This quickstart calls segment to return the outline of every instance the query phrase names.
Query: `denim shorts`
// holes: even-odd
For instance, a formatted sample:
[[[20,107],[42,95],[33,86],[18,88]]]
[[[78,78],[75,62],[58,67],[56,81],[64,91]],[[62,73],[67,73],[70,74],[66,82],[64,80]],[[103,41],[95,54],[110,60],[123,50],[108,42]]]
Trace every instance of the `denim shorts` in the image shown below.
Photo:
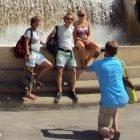
[[[26,60],[26,66],[31,67],[35,67],[35,64],[40,65],[41,65],[41,63],[45,61],[46,60],[47,60],[42,54],[38,52],[32,51],[30,56],[30,60],[27,62]]]
[[[74,57],[73,52],[64,52],[60,50],[58,50],[56,57],[56,66],[67,67],[69,69],[77,66],[76,61]]]

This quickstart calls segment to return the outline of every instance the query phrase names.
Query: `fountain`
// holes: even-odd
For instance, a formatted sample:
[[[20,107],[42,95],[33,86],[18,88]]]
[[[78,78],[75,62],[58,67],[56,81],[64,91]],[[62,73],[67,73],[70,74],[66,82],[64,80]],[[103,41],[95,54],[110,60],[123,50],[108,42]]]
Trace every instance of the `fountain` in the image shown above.
[[[139,19],[140,13],[139,14],[140,5],[138,5],[138,1],[139,1],[140,4],[140,0],[127,0],[123,0],[123,4],[124,14],[124,16],[125,14],[124,19],[126,23],[125,25],[126,25],[128,35],[131,37],[131,40],[137,40],[135,41],[140,42],[140,23]]]
[[[136,78],[140,77],[140,68],[139,64],[140,56],[139,54],[140,50],[140,45],[128,44],[128,40],[130,44],[133,37],[137,39],[137,42],[140,42],[140,24],[138,20],[137,15],[135,11],[135,6],[136,0],[12,0],[0,0],[0,45],[0,57],[1,55],[0,64],[0,82],[3,83],[20,83],[23,72],[24,63],[24,59],[18,59],[14,57],[13,51],[13,47],[19,38],[29,26],[30,22],[30,18],[35,15],[40,15],[42,18],[42,23],[40,27],[41,33],[42,31],[46,40],[47,35],[52,29],[55,25],[63,22],[63,16],[67,11],[71,11],[74,13],[75,19],[77,18],[76,14],[79,8],[84,8],[87,16],[87,20],[91,22],[93,32],[92,36],[96,43],[101,44],[103,47],[107,40],[113,39],[118,41],[121,47],[119,48],[118,57],[126,62],[127,67],[130,78]],[[84,80],[92,80],[97,78],[91,73],[88,73],[82,70],[81,69],[80,61],[79,57],[78,50],[74,48],[74,52],[77,63],[78,68],[77,73],[77,81]],[[56,70],[51,70],[48,75],[44,79],[45,81],[52,82],[56,81]],[[42,46],[41,51],[54,65],[54,59]],[[64,78],[69,79],[67,72],[65,72]],[[103,54],[99,57],[99,58],[103,57]],[[51,87],[47,86],[47,90]],[[15,87],[13,89],[17,90]],[[5,88],[2,92],[6,90]]]
[[[19,36],[21,36],[29,25],[30,23],[30,18],[35,15],[40,15],[42,18],[42,23],[40,29],[43,33],[45,37],[45,40],[47,34],[53,27],[55,25],[62,22],[62,18],[66,11],[72,11],[76,19],[76,14],[78,9],[82,7],[86,10],[87,18],[87,20],[91,22],[92,23],[93,31],[93,38],[96,42],[100,44],[104,44],[107,40],[111,39],[115,39],[122,43],[122,44],[127,42],[127,37],[125,33],[124,25],[123,14],[122,0],[21,0],[23,1],[17,0],[12,1],[8,0],[0,0],[0,15],[1,19],[0,24],[0,43],[3,44],[15,45],[16,41],[18,40]]]

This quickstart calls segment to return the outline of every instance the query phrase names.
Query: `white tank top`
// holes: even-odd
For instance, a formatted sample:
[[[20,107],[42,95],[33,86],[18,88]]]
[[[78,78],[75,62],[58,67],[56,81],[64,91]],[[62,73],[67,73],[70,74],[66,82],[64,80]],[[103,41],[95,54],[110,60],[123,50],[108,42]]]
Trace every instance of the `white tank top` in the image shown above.
[[[69,26],[71,27],[67,28],[69,29],[65,28],[64,24],[62,25],[58,25],[58,30],[57,31],[58,35],[58,39],[59,45],[58,44],[59,47],[67,50],[71,50],[74,45],[74,41],[73,36],[74,26],[72,25]]]

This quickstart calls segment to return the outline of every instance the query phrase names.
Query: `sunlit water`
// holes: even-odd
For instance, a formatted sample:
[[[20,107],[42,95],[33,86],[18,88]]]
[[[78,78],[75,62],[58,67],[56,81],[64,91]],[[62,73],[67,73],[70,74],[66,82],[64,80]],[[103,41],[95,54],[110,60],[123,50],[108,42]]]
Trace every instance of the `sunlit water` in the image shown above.
[[[0,44],[5,45],[3,46],[10,45],[15,45],[20,36],[24,33],[27,28],[30,27],[30,18],[35,15],[40,15],[42,19],[41,24],[40,30],[43,34],[44,42],[46,39],[48,34],[56,24],[61,23],[63,20],[63,15],[68,11],[72,11],[74,15],[76,20],[77,16],[76,14],[79,8],[84,8],[86,11],[87,18],[91,23],[93,31],[92,36],[95,42],[99,44],[104,45],[107,40],[116,40],[123,44],[127,41],[125,34],[123,30],[122,9],[122,5],[121,0],[13,0],[15,1],[7,0],[0,0],[0,19],[1,17],[0,24]]]

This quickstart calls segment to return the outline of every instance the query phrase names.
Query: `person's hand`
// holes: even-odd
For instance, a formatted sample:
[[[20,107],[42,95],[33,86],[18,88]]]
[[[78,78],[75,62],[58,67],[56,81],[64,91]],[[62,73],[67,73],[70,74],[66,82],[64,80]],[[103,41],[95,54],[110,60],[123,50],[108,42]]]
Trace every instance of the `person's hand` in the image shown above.
[[[96,50],[94,54],[93,57],[96,58],[103,52],[101,48],[99,48],[97,49]]]
[[[84,44],[88,45],[89,44],[89,40],[88,39],[84,39],[86,40],[83,40]]]
[[[28,60],[28,63],[30,59],[30,55],[26,55],[25,58],[27,62]]]

